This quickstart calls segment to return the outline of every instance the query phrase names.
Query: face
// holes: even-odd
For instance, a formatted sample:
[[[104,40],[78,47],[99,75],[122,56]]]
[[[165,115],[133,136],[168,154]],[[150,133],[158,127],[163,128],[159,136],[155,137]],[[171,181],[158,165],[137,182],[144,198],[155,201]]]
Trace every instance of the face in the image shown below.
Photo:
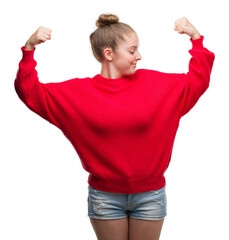
[[[121,75],[120,76],[132,74],[135,72],[137,61],[141,60],[141,56],[138,50],[139,43],[137,35],[135,32],[132,32],[127,35],[125,35],[125,37],[124,41],[120,41],[114,53],[113,51],[111,55],[112,58],[112,62],[111,60],[113,70],[116,71],[117,75]]]

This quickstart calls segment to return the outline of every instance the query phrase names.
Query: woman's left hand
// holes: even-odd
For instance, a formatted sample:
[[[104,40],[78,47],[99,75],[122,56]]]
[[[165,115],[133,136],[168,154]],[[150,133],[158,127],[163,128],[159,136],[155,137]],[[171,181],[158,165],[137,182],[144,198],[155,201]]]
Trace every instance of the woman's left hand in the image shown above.
[[[183,17],[175,21],[175,25],[174,30],[181,34],[185,34],[184,33],[190,36],[193,40],[196,39],[200,38],[201,36],[198,30],[190,23],[186,17]]]

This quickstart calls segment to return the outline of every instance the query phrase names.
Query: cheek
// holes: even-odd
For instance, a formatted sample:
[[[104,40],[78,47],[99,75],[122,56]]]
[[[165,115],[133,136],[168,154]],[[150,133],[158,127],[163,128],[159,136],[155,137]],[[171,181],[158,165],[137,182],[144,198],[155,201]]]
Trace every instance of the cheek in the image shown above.
[[[120,68],[127,68],[131,63],[131,61],[127,58],[120,58],[118,62],[116,63],[118,64]]]
[[[117,65],[119,69],[123,69],[124,70],[131,67],[132,62],[133,64],[134,59],[135,58],[131,55],[127,53],[122,53],[116,60],[116,67]]]
[[[128,66],[132,64],[134,60],[133,56],[131,55],[126,55],[123,59],[122,63],[123,61],[123,65]]]

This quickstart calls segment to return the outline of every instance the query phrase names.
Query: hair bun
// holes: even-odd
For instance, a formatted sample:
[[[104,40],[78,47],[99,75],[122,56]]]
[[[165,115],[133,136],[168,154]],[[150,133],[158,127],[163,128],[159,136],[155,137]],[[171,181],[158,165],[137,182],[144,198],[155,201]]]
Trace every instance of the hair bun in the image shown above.
[[[96,21],[96,26],[98,27],[102,27],[106,25],[115,24],[119,22],[119,17],[115,15],[111,14],[102,14],[98,17],[100,18]]]

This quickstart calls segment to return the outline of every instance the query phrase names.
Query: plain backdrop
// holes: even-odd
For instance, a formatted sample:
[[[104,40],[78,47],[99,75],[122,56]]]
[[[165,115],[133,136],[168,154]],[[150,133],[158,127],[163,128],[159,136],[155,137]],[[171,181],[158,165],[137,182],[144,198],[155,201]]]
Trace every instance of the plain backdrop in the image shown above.
[[[210,86],[191,111],[181,119],[175,141],[170,165],[166,173],[168,206],[168,213],[161,234],[161,240],[194,240],[212,239],[229,240],[228,230],[229,198],[228,190],[229,128],[228,62],[229,47],[228,40],[228,25],[229,21],[227,1],[202,1],[196,0],[188,1],[180,0],[148,1],[118,0],[114,1],[102,0],[93,1],[88,0],[80,1],[17,0],[1,2],[0,11],[1,32],[0,57],[0,105],[0,135],[0,240],[7,240],[55,240],[76,239],[95,240],[96,236],[87,216],[88,174],[82,167],[74,148],[60,130],[31,111],[21,101],[14,90],[14,81],[22,53],[20,49],[40,25],[52,29],[52,39],[36,47],[35,57],[39,79],[42,83],[51,82],[58,82],[77,77],[92,77],[100,72],[100,64],[93,58],[88,35],[95,30],[95,23],[100,13],[110,13],[117,14],[122,22],[130,24],[138,34],[140,42],[139,50],[143,58],[138,63],[137,68],[145,68],[174,73],[187,72],[190,55],[188,51],[192,47],[189,36],[174,31],[174,21],[184,16],[195,26],[204,37],[204,46],[216,54],[211,76]]]

